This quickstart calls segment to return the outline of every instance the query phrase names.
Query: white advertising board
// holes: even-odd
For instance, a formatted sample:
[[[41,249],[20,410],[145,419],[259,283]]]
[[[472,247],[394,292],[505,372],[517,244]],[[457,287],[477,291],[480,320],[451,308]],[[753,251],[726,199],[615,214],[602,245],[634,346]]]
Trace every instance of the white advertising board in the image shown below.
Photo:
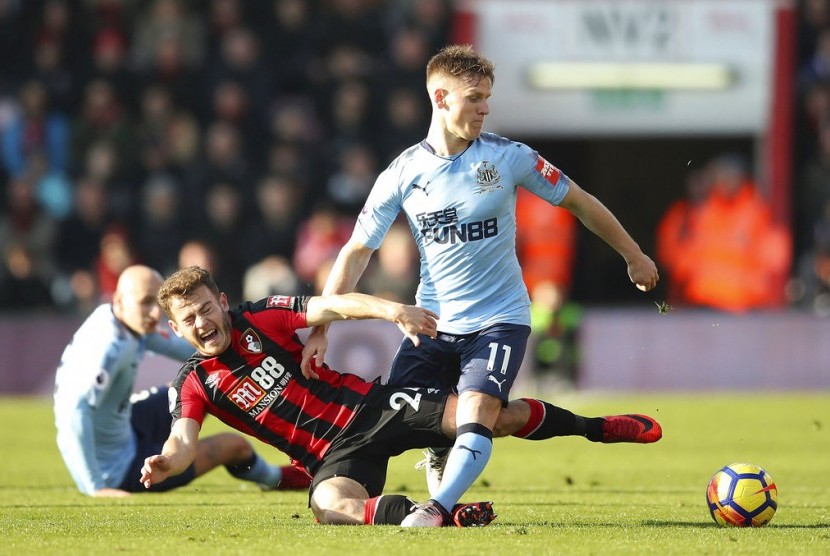
[[[766,127],[771,96],[772,56],[774,45],[774,0],[474,0],[461,5],[475,16],[475,47],[496,63],[496,82],[490,106],[489,130],[522,136],[760,134]]]

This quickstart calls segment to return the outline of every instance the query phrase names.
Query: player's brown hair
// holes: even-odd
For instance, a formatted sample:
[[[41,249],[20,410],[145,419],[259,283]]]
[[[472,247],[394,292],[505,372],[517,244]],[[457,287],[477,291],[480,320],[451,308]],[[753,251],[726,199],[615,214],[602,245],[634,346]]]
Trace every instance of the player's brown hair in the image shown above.
[[[427,82],[434,75],[443,74],[458,77],[468,74],[478,75],[482,77],[488,77],[492,85],[495,80],[494,70],[495,66],[492,62],[477,52],[468,44],[461,45],[451,45],[443,48],[428,61],[426,68]]]
[[[162,284],[157,294],[157,301],[168,317],[172,319],[170,308],[171,303],[174,298],[188,298],[199,287],[204,285],[218,298],[221,293],[213,278],[207,270],[197,266],[191,266],[186,268],[179,270],[167,278]]]

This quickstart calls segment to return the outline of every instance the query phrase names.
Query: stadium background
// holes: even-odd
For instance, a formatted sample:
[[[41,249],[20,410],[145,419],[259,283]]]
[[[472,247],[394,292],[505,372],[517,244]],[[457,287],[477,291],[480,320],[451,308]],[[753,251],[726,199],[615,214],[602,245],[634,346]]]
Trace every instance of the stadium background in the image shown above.
[[[797,282],[800,262],[813,248],[802,195],[804,168],[818,153],[813,90],[826,89],[820,37],[830,22],[826,1],[783,2],[770,0],[583,1],[289,0],[246,2],[238,0],[5,0],[0,5],[0,130],[4,134],[0,205],[0,394],[49,393],[58,355],[81,319],[111,292],[119,267],[140,260],[168,272],[176,267],[184,244],[197,241],[233,300],[258,296],[247,282],[284,292],[313,292],[327,262],[343,241],[374,177],[398,151],[422,138],[428,125],[428,106],[423,90],[423,65],[434,50],[450,41],[472,41],[497,63],[497,78],[488,129],[528,143],[608,205],[648,253],[653,253],[658,220],[672,201],[682,196],[689,169],[723,154],[737,153],[748,159],[756,181],[793,237],[791,283]],[[666,282],[645,296],[628,284],[620,258],[583,229],[579,231],[570,300],[580,308],[577,369],[563,380],[539,371],[528,357],[525,380],[588,389],[813,389],[830,387],[829,325],[821,300],[798,297],[782,283],[779,307],[735,315],[712,308],[678,308],[662,316],[654,306],[667,298]],[[629,89],[538,90],[522,72],[538,62],[708,62],[716,59],[739,77],[721,90]],[[384,369],[397,343],[396,329],[375,322],[333,328],[329,363],[340,369]],[[378,261],[361,284],[366,291],[407,297],[415,277],[411,258],[387,269]],[[47,92],[48,116],[26,134],[11,133],[36,82]],[[155,357],[147,362],[140,387],[171,376],[170,362]],[[701,35],[725,40],[702,46],[691,39]],[[389,279],[403,268],[410,280]]]

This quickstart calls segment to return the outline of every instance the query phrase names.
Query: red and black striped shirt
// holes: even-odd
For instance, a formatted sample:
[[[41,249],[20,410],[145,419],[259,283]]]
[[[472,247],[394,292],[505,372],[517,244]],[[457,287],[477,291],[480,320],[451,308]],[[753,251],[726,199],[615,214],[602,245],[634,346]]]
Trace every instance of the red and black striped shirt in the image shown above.
[[[197,355],[182,367],[173,385],[177,397],[171,403],[173,419],[190,418],[201,423],[208,412],[233,428],[253,436],[279,449],[298,461],[313,474],[330,446],[354,418],[374,385],[355,375],[338,373],[326,367],[314,367],[320,379],[310,380],[303,377],[300,366],[303,345],[296,333],[297,329],[307,327],[306,312],[308,297],[275,296],[256,302],[248,302],[229,312],[232,326],[231,343],[228,349],[217,357],[205,358]]]

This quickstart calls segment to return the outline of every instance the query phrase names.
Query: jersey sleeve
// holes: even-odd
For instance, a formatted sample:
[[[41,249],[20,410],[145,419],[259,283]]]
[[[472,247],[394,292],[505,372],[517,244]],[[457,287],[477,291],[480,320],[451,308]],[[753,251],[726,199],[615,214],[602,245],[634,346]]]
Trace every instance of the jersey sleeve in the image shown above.
[[[288,338],[293,336],[296,330],[308,327],[306,314],[309,296],[298,296],[272,295],[257,302],[249,304],[244,310],[251,322],[271,337],[280,338]]]
[[[526,145],[518,143],[519,148],[514,154],[513,164],[515,169],[519,185],[525,188],[553,205],[559,205],[569,190],[570,182],[569,178],[561,171],[537,152]]]
[[[400,172],[394,164],[379,175],[357,219],[352,235],[352,239],[369,248],[376,249],[380,246],[389,229],[397,217],[402,207],[402,201],[400,183]]]
[[[193,354],[195,350],[186,340],[177,336],[168,329],[162,329],[147,336],[147,349],[153,352],[170,358],[180,362],[187,361]]]
[[[168,396],[169,408],[173,423],[182,418],[188,418],[197,421],[201,426],[207,413],[207,400],[202,386],[196,375],[195,363],[191,360],[181,369],[176,379],[168,390]]]

